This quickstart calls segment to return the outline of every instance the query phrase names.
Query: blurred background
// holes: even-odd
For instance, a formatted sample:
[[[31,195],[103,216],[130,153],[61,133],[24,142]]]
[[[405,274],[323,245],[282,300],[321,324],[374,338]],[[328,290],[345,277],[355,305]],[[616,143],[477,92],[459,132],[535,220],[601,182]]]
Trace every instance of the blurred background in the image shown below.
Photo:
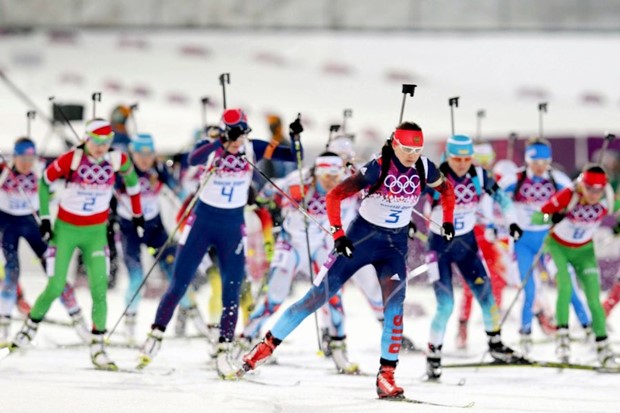
[[[227,94],[228,105],[241,107],[247,112],[255,137],[268,140],[272,133],[268,120],[279,116],[284,127],[300,112],[306,129],[302,140],[311,153],[318,153],[326,144],[331,124],[343,124],[343,110],[351,109],[351,117],[346,119],[346,133],[355,135],[355,146],[362,158],[377,150],[399,120],[402,83],[418,84],[415,96],[408,99],[404,118],[418,122],[426,132],[428,154],[437,161],[450,129],[449,97],[460,96],[459,107],[455,109],[455,131],[494,142],[499,158],[510,156],[520,165],[524,140],[540,133],[541,116],[544,136],[552,141],[555,160],[570,175],[595,155],[605,133],[620,130],[620,79],[618,52],[620,48],[620,0],[393,0],[388,2],[369,0],[135,0],[131,1],[61,0],[0,0],[0,150],[9,151],[16,137],[27,134],[26,111],[37,110],[31,133],[44,155],[57,155],[75,137],[60,118],[53,116],[51,98],[70,109],[73,127],[82,135],[83,120],[93,117],[92,93],[102,92],[95,115],[109,118],[117,105],[138,105],[128,131],[152,132],[161,153],[172,154],[189,149],[203,122],[203,97],[210,97],[206,109],[207,123],[217,124],[222,108],[222,94],[218,79],[220,73],[231,73]],[[605,159],[608,169],[618,177],[618,141],[612,144]],[[507,154],[510,133],[517,141]],[[546,114],[539,111],[539,103],[548,103]]]

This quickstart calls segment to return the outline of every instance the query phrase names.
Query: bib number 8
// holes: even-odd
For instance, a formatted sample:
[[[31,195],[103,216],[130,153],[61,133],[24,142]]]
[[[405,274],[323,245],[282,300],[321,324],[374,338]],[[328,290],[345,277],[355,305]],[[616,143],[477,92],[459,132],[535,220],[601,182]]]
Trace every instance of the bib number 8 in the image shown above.
[[[234,191],[234,187],[232,186],[222,186],[221,193],[221,195],[227,198],[229,203],[231,202]],[[228,188],[228,192],[227,190]]]
[[[585,234],[585,230],[581,228],[576,228],[573,233],[573,239],[577,240],[582,239]]]

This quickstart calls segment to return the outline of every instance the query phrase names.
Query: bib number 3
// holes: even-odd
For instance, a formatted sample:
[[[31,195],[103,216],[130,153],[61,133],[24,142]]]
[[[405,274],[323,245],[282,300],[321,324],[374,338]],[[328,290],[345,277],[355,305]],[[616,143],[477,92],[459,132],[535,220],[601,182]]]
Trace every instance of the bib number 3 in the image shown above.
[[[391,213],[387,216],[391,217],[390,219],[386,219],[385,222],[385,223],[389,223],[393,224],[398,222],[399,221],[402,210],[390,209]]]

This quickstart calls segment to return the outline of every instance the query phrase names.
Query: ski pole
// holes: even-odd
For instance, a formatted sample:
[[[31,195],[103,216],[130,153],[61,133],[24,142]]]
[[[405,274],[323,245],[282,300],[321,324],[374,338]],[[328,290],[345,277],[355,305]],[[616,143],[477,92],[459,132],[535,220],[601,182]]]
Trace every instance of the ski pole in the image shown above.
[[[203,129],[206,131],[207,125],[207,107],[209,103],[210,99],[210,98],[205,96],[201,98],[201,113]]]
[[[97,102],[101,102],[101,92],[94,92],[93,94],[92,92],[91,99],[93,104],[92,109],[92,115],[93,119],[96,118],[96,112]]]
[[[543,123],[544,113],[548,112],[547,111],[547,102],[543,102],[538,104],[539,120],[539,138],[542,139],[544,138],[544,134]]]
[[[36,103],[32,100],[13,82],[12,82],[4,72],[0,70],[0,79],[2,79],[9,89],[28,106],[33,109],[37,112],[51,125],[55,124],[54,123],[53,119],[48,117],[44,115],[45,113]]]
[[[299,173],[300,185],[301,206],[306,212],[307,210],[306,194],[301,151],[300,137],[297,133],[291,136],[296,153],[297,167]],[[309,232],[308,214],[303,214],[304,218],[304,225],[306,244],[306,249],[308,261],[308,270],[311,283],[314,285],[314,275],[312,255]],[[321,345],[321,337],[319,328],[317,312],[315,310],[314,317],[316,334],[318,349],[318,354],[322,356],[323,352]],[[301,117],[299,112],[297,116],[297,121],[300,121]],[[327,302],[329,297],[325,297]]]
[[[506,159],[512,161],[514,161],[514,149],[518,136],[516,132],[512,132],[509,134],[508,141],[506,155]]]
[[[482,124],[482,120],[486,115],[486,111],[481,109],[482,110],[478,110],[476,114],[477,124],[476,141],[480,141],[481,140],[482,130],[481,132]]]
[[[610,143],[615,139],[615,135],[607,132],[603,142],[602,147],[599,154],[598,160],[598,164],[601,165],[603,160],[604,154],[606,151]]]
[[[454,107],[458,108],[459,101],[459,97],[451,97],[453,98],[449,98],[450,113],[451,119],[451,133],[453,137],[455,134]]]
[[[352,109],[344,109],[343,112],[343,116],[342,129],[344,134],[346,135],[347,131],[347,120],[352,117]]]
[[[134,134],[138,135],[137,119],[136,121],[135,111],[137,111],[139,107],[139,103],[135,103],[131,105],[130,106],[130,117],[131,117],[134,129]]]
[[[30,111],[27,111],[27,137],[31,139],[32,138],[31,133],[31,122],[35,119],[36,115],[36,111],[32,110],[28,110]]]
[[[326,146],[326,149],[332,141],[335,133],[339,131],[341,127],[341,125],[337,124],[332,124],[331,126],[330,124],[328,139]]]
[[[407,95],[414,96],[416,85],[414,84],[403,84],[402,87],[402,92],[403,96],[402,100],[401,107],[398,124],[401,124],[403,120],[404,112],[406,101]]]
[[[230,73],[222,73],[219,77],[219,81],[222,88],[223,100],[223,106],[224,110],[227,109],[226,90],[226,84],[230,84]]]

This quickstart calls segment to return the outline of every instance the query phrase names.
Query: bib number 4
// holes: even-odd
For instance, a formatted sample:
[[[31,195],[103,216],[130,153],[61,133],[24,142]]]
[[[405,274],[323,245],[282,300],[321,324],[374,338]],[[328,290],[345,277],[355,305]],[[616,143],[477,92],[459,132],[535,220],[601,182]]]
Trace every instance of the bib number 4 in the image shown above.
[[[221,195],[228,199],[229,204],[232,200],[233,195],[234,191],[234,187],[232,186],[222,186],[221,193]]]

